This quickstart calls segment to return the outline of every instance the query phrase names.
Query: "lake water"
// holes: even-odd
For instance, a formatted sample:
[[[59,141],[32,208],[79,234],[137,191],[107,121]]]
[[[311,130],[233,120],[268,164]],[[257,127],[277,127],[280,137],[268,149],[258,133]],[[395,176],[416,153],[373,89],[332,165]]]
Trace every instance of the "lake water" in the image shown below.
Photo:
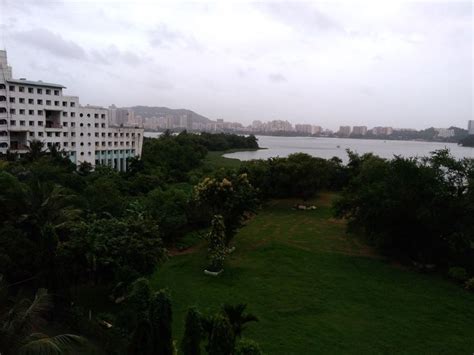
[[[266,149],[254,151],[245,151],[226,154],[225,157],[234,158],[241,160],[264,159],[272,157],[285,157],[293,153],[300,152],[306,153],[313,156],[327,159],[336,156],[347,162],[348,158],[345,150],[349,149],[361,154],[370,152],[385,158],[391,158],[395,155],[399,155],[404,157],[427,156],[431,151],[448,148],[453,156],[457,158],[461,158],[465,157],[474,159],[474,148],[466,147],[461,147],[454,143],[425,142],[413,141],[392,141],[355,139],[333,138],[301,137],[289,137],[257,136],[258,140],[259,146]]]

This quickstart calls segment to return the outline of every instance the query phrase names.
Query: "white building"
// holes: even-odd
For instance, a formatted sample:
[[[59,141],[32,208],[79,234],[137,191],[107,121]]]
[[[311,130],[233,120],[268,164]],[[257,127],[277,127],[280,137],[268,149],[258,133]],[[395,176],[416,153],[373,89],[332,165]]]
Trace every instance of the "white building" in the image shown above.
[[[120,171],[126,171],[128,158],[141,155],[143,139],[143,129],[114,127],[109,125],[108,112],[106,108],[86,105],[81,107],[78,96],[63,96],[64,86],[40,81],[31,81],[24,79],[13,79],[12,70],[7,61],[7,52],[0,50],[0,154],[6,154],[8,150],[13,153],[22,154],[26,153],[30,142],[34,140],[40,140],[48,147],[54,145],[68,154],[71,161],[78,165],[83,162],[87,162],[94,166],[99,164],[108,165]]]
[[[474,135],[474,120],[469,120],[468,123],[468,134],[470,135]]]
[[[452,137],[456,134],[455,133],[453,129],[441,128],[435,128],[436,133],[437,131],[437,136],[441,138],[447,138]]]

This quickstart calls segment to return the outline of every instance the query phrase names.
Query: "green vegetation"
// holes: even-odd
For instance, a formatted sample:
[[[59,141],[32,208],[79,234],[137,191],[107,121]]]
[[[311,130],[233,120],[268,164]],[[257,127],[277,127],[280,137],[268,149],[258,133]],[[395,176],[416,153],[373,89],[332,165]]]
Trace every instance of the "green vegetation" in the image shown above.
[[[173,300],[174,322],[174,334],[183,334],[185,316],[189,305],[195,305],[201,310],[217,311],[223,303],[245,302],[260,321],[247,326],[246,335],[257,341],[266,354],[347,353],[414,353],[419,354],[442,353],[469,353],[474,347],[472,316],[474,298],[460,287],[436,275],[418,273],[380,258],[375,251],[367,247],[352,236],[345,234],[345,223],[333,218],[331,205],[337,195],[321,192],[319,199],[310,201],[318,207],[313,211],[298,211],[291,208],[297,200],[273,200],[237,234],[236,240],[237,250],[228,257],[226,270],[217,278],[210,278],[201,272],[206,258],[206,247],[202,246],[196,252],[173,257],[152,276],[151,283],[155,288],[167,287]]]
[[[469,135],[459,141],[459,144],[466,147],[474,147],[474,135]]]
[[[9,154],[0,161],[0,284],[0,353],[28,345],[28,352],[36,346],[65,346],[82,339],[75,335],[54,337],[58,333],[82,334],[104,354],[171,354],[180,348],[187,354],[238,354],[285,353],[465,353],[473,350],[472,312],[474,300],[468,290],[474,290],[474,160],[455,160],[444,150],[421,159],[382,159],[371,154],[359,155],[349,152],[349,163],[345,165],[337,158],[325,160],[303,154],[239,164],[216,155],[225,149],[258,149],[255,136],[172,134],[168,132],[159,138],[145,141],[142,159],[132,159],[129,171],[121,174],[107,167],[82,164],[77,171],[64,154],[53,148],[46,153],[41,142],[32,142],[28,155],[20,158]],[[46,295],[46,288],[52,296],[49,324],[20,325],[35,302],[27,301],[35,294]],[[202,269],[222,270],[225,259],[224,271],[214,278]],[[252,340],[242,338],[243,330]]]

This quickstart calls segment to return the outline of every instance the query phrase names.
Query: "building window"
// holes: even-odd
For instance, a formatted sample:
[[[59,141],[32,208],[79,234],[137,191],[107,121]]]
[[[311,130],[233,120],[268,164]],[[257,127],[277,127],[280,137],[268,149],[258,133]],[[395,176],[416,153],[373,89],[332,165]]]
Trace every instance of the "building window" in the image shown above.
[[[59,101],[54,101],[54,105],[57,106],[61,105],[60,104]]]
[[[71,142],[71,146],[74,147],[75,147],[75,142]]]
[[[101,118],[105,119],[105,114],[101,114]]]
[[[63,144],[65,148],[66,147],[68,146],[68,142],[64,142]]]
[[[80,136],[82,137],[84,135],[81,131]]]
[[[10,114],[16,114],[16,110],[14,109],[10,109]]]
[[[47,132],[47,137],[51,137],[52,136],[52,132]]]
[[[83,146],[85,144],[82,142],[80,142],[80,145]]]
[[[34,132],[29,132],[29,136],[32,137],[36,136],[35,135]]]
[[[34,99],[28,99],[28,104],[34,104]]]
[[[63,135],[65,137],[69,136],[68,135],[68,132],[64,132]]]
[[[59,96],[59,90],[54,90],[54,95]]]
[[[42,89],[38,88],[37,90],[37,94],[42,94]]]
[[[28,87],[28,93],[32,94],[34,91],[34,89],[30,87]]]
[[[46,100],[46,105],[50,106],[51,104],[51,100]]]
[[[25,114],[25,110],[24,109],[20,109],[19,112],[20,115],[24,115]]]
[[[19,98],[19,103],[23,104],[24,102],[25,104],[25,99],[23,98]]]
[[[38,115],[42,116],[43,115],[43,111],[41,110],[39,110],[37,111]]]
[[[90,127],[92,125],[89,123],[88,122],[87,127]]]
[[[94,114],[94,118],[99,118],[99,116],[96,112],[96,114]]]
[[[38,99],[37,102],[38,105],[42,105],[43,104],[43,100],[42,99]]]
[[[43,126],[43,121],[38,121],[38,126]]]
[[[62,114],[63,117],[67,117],[68,115],[69,114],[65,111],[63,111]]]
[[[71,127],[75,127],[75,122],[71,122]]]
[[[25,91],[25,87],[21,86],[19,88],[19,92],[24,92]]]
[[[80,154],[81,156],[84,155],[84,152],[81,152]]]
[[[96,128],[100,127],[99,126],[98,122],[97,124],[96,122],[94,126],[96,127],[94,128]]]
[[[20,126],[25,126],[25,121],[24,120],[20,120],[19,124],[20,122]]]
[[[15,103],[15,97],[10,97],[9,100],[10,103]]]
[[[9,87],[9,91],[13,91],[14,93],[15,89],[15,86],[11,85]]]
[[[99,133],[97,132],[95,132],[95,137],[99,137]]]
[[[81,114],[78,116],[83,117],[83,113],[79,113]]]
[[[75,107],[75,103],[73,102],[71,102],[70,105],[70,107]]]
[[[34,110],[29,110],[28,113],[30,115],[34,115]]]
[[[105,132],[102,132],[101,135],[103,137],[105,137]]]
[[[65,101],[63,101],[62,104],[64,107],[67,107],[67,102]]]
[[[10,120],[10,124],[11,126],[15,126],[16,125],[16,121],[14,120]]]
[[[50,89],[46,89],[46,95],[51,95],[51,90]]]
[[[71,132],[71,137],[75,137],[75,132]]]
[[[112,137],[112,133],[110,131],[108,134],[108,137]]]
[[[41,137],[43,137],[43,132],[38,132],[38,136]]]
[[[34,126],[34,121],[29,121],[29,126]]]
[[[60,132],[55,132],[55,136],[58,137],[60,137]]]
[[[75,112],[71,112],[70,115],[71,117],[75,117]]]
[[[105,128],[105,124],[103,122],[101,125],[102,128]]]
[[[88,112],[87,117],[90,117],[90,114]]]

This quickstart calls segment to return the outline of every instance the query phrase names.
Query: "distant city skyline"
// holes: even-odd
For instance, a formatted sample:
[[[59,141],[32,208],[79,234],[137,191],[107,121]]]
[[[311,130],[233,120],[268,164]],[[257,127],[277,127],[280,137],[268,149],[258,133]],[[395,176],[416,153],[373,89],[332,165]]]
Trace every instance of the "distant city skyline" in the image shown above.
[[[17,77],[63,83],[76,95],[93,104],[108,106],[113,103],[120,107],[143,105],[190,109],[214,120],[218,119],[250,125],[253,121],[288,120],[294,124],[312,124],[336,130],[342,125],[375,127],[380,126],[422,129],[431,126],[445,128],[452,126],[466,128],[466,122],[473,117],[473,63],[472,1],[442,2],[381,1],[335,2],[190,2],[114,1],[100,0],[68,1],[0,0],[0,47],[7,49]]]

